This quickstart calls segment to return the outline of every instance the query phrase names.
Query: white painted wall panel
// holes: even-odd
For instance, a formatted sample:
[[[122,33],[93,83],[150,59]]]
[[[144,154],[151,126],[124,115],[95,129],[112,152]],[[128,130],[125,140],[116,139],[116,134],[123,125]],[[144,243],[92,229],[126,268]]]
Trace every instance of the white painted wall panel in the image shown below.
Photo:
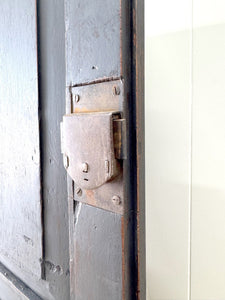
[[[146,190],[147,264],[147,300],[154,300],[225,300],[225,149],[225,2],[221,0],[203,0],[161,1],[146,0]]]
[[[212,1],[194,0],[193,15],[193,23],[194,27],[193,36],[193,116],[192,187],[192,220],[191,281],[191,300],[218,300],[225,299],[225,1]],[[206,22],[198,27],[201,19]],[[200,6],[205,9],[200,10]]]
[[[177,1],[172,1],[170,6],[167,1],[146,1],[146,127],[146,206],[147,222],[146,226],[147,236],[147,299],[156,300],[165,300],[169,299],[178,300],[188,299],[189,245],[189,184],[190,176],[189,143],[190,134],[189,130],[190,118],[190,40],[191,11],[188,0],[183,2],[184,7]],[[161,9],[166,6],[166,10]]]

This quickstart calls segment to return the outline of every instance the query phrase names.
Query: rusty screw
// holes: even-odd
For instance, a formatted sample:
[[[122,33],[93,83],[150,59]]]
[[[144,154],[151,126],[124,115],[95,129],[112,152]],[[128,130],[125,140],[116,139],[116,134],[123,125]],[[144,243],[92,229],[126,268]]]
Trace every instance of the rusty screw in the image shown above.
[[[121,200],[119,196],[116,195],[115,194],[112,198],[113,203],[117,205],[120,205],[121,204]]]
[[[113,94],[114,96],[119,95],[120,95],[120,90],[119,86],[113,86]]]
[[[80,96],[78,94],[74,94],[76,95],[73,95],[73,99],[77,104],[80,100]]]
[[[76,192],[77,195],[80,196],[82,195],[82,189],[79,187],[77,187],[75,192]]]

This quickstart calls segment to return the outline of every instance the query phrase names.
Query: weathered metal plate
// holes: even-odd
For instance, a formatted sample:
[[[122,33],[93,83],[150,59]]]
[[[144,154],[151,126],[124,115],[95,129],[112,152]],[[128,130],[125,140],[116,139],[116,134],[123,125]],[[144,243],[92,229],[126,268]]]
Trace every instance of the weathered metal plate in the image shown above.
[[[124,85],[123,80],[119,79],[110,81],[95,83],[87,85],[68,87],[67,90],[67,114],[71,116],[76,114],[83,115],[92,113],[92,116],[98,118],[98,113],[103,114],[110,111],[123,111],[124,103]],[[107,210],[122,214],[123,210],[124,197],[123,192],[123,176],[122,172],[123,160],[121,159],[119,163],[120,167],[120,175],[114,179],[93,190],[87,189],[89,190],[82,189],[82,192],[76,193],[77,188],[82,187],[79,183],[75,181],[74,190],[74,199],[81,202]],[[105,126],[101,127],[102,126],[99,122],[99,129],[93,129],[95,133],[91,134],[92,129],[90,127],[91,122],[93,125],[93,120],[90,119],[84,127],[81,122],[76,125],[79,129],[71,131],[68,127],[68,133],[73,135],[72,140],[81,139],[82,142],[82,134],[86,136],[83,138],[90,147],[84,152],[94,151],[94,159],[98,160],[102,158],[101,147],[95,147],[96,141],[99,137],[99,133],[103,131],[106,132],[102,135],[106,138],[108,133]],[[123,150],[127,148],[117,144],[113,146],[116,150],[115,153],[119,155],[119,158],[126,158],[126,154]],[[122,129],[117,131],[123,140],[124,146],[126,143],[126,138],[124,135],[126,131],[126,120],[121,120],[123,124]],[[112,200],[114,196],[120,197],[119,204]],[[74,155],[85,155],[77,149],[74,153]],[[113,129],[120,129],[118,125]],[[78,130],[81,134],[80,138],[78,135]],[[123,117],[123,112],[119,114]],[[96,174],[100,171],[98,170]]]
[[[67,97],[68,105],[71,103],[72,108],[71,112],[90,112],[103,111],[101,112],[108,111],[123,111],[124,99],[124,89],[123,80],[117,80],[109,81],[87,85],[71,87],[69,88],[70,92]],[[75,95],[79,95],[79,102],[74,101]]]
[[[41,264],[42,254],[42,230],[40,184],[40,161],[39,138],[38,93],[37,54],[36,9],[36,1],[24,0],[2,0],[0,7],[0,80],[1,84],[0,93],[0,113],[1,117],[0,128],[0,242],[0,260],[15,274],[20,277],[27,278],[31,281],[40,279],[42,272]]]
[[[122,216],[83,204],[79,202],[74,219],[74,231],[71,237],[73,246],[73,255],[71,258],[74,267],[71,274],[71,288],[72,292],[71,299],[82,300],[101,300],[105,299],[116,300],[122,300],[122,239],[121,234],[122,220],[121,222]]]
[[[113,180],[109,182],[106,183],[100,187],[96,189],[92,190],[82,190],[82,192],[77,194],[76,191],[77,186],[75,184],[74,187],[74,199],[81,202],[106,210],[120,214],[123,214],[124,201],[123,190],[123,175],[121,170],[121,174]],[[120,203],[115,202],[113,199],[114,195],[115,196],[119,197],[120,201]]]
[[[94,0],[77,0],[75,1],[67,1],[66,6],[65,18],[66,20],[66,37],[67,59],[67,85],[69,86],[71,83],[76,84],[93,81],[97,78],[100,79],[111,77],[115,78],[120,76],[120,0]]]
[[[62,129],[62,151],[64,155],[65,162],[64,163],[68,173],[79,187],[86,190],[92,190],[101,186],[108,181],[111,180],[119,174],[121,168],[119,162],[115,157],[113,133],[113,122],[114,118],[118,117],[118,113],[108,112],[92,112],[90,113],[75,113],[63,116]]]

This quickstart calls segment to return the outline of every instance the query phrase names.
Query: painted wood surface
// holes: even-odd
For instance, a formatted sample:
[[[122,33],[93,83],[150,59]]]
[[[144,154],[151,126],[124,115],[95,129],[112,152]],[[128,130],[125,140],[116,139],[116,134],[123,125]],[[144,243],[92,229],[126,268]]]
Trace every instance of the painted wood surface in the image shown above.
[[[104,299],[108,298],[117,299],[121,299],[122,295],[122,249],[121,226],[121,216],[80,203],[73,200],[73,191],[71,191],[72,197],[69,197],[70,235],[70,277],[71,299]],[[121,75],[120,68],[120,35],[119,31],[120,25],[120,10],[119,1],[103,1],[94,2],[90,0],[81,1],[77,0],[70,0],[66,2],[65,20],[66,26],[66,82],[67,86],[76,84],[80,84],[105,78],[117,77]],[[67,111],[70,111],[70,96],[67,100]],[[73,184],[69,179],[68,183],[69,189],[73,188]]]
[[[144,13],[144,1],[140,0],[133,1],[132,12],[133,12],[132,23],[133,47],[132,54],[132,87],[135,109],[129,109],[129,113],[133,112],[133,117],[132,119],[134,123],[133,127],[135,128],[135,144],[136,148],[135,150],[136,162],[135,166],[136,170],[131,172],[132,174],[136,173],[133,186],[136,187],[135,191],[136,193],[134,201],[136,203],[135,207],[136,215],[135,221],[136,235],[137,233],[136,242],[137,268],[138,272],[137,277],[137,292],[138,290],[137,298],[141,300],[146,300],[146,233],[145,216],[146,212],[145,205],[145,113],[144,109],[145,107],[144,103],[145,99],[144,72],[145,67],[144,28],[144,22],[145,18]],[[130,149],[134,149],[133,144]]]
[[[65,63],[64,48],[64,1],[53,2],[39,1],[37,6],[38,28],[36,28],[36,1],[23,1],[20,5],[18,1],[4,1],[0,8],[2,32],[0,39],[0,48],[3,60],[0,61],[1,69],[0,73],[1,81],[6,85],[1,91],[0,113],[3,121],[0,128],[1,142],[0,152],[1,156],[0,174],[1,184],[1,200],[0,221],[0,236],[5,239],[0,241],[0,248],[5,247],[4,252],[11,255],[7,257],[10,263],[3,257],[2,262],[20,278],[43,299],[69,299],[69,259],[68,238],[67,197],[65,172],[61,161],[59,124],[64,110]],[[35,294],[18,279],[4,274],[12,274],[7,269],[0,279],[0,299],[34,299]],[[37,32],[38,30],[39,66],[39,84],[37,78]],[[40,187],[40,163],[42,164],[42,179],[43,189],[41,194]],[[44,249],[42,249],[42,235],[41,226],[44,220]],[[39,135],[41,139],[42,160],[40,162]],[[45,215],[41,216],[41,198]],[[23,235],[24,243],[21,243],[19,233]],[[40,256],[34,251],[35,247],[40,250]],[[39,116],[41,124],[39,133]],[[6,233],[11,230],[11,236]],[[33,238],[29,238],[32,232]],[[30,292],[26,293],[27,288]]]
[[[66,81],[68,86],[71,84],[78,84],[106,78],[117,77],[121,75],[120,66],[120,0],[111,1],[107,0],[105,1],[99,0],[93,1],[89,0],[81,1],[76,1],[66,1],[66,23],[65,21],[67,36],[66,42],[67,54],[67,77]]]
[[[2,0],[0,7],[0,80],[1,84],[0,93],[0,113],[1,117],[0,128],[0,249],[0,260],[16,275],[27,280],[39,280],[42,275],[41,261],[43,252],[42,245],[42,233],[40,182],[40,156],[39,133],[38,98],[37,52],[36,5],[36,1]]]
[[[40,300],[42,299],[38,296],[27,286],[16,277],[7,269],[1,264],[0,265],[0,299],[3,300],[31,300]]]
[[[77,207],[74,222],[74,230],[73,234],[74,252],[72,259],[75,259],[75,271],[74,282],[71,282],[73,292],[70,299],[82,300],[87,299],[99,300],[104,299],[116,300],[121,299],[122,291],[122,238],[120,234],[122,224],[120,215],[89,206],[85,204],[79,203]]]
[[[39,0],[38,4],[39,60],[39,83],[41,122],[41,126],[42,174],[43,178],[42,182],[43,192],[44,216],[44,258],[45,278],[49,285],[49,290],[54,298],[60,300],[65,300],[69,299],[69,242],[67,192],[66,173],[63,164],[60,141],[60,123],[65,110],[65,35],[64,12],[64,0],[57,1],[53,0]]]
[[[127,122],[127,128],[129,144],[128,159],[123,161],[124,179],[124,216],[114,214],[74,201],[74,184],[68,177],[70,233],[70,284],[72,299],[89,299],[91,293],[93,299],[106,299],[106,296],[113,299],[139,299],[140,294],[138,288],[137,278],[139,261],[137,257],[139,254],[137,240],[137,198],[143,200],[143,194],[136,188],[144,174],[144,169],[140,169],[141,176],[136,177],[137,169],[137,140],[136,132],[137,125],[141,127],[141,119],[136,123],[136,100],[143,106],[143,82],[137,85],[137,91],[132,88],[131,80],[136,80],[136,74],[132,78],[131,71],[136,72],[136,67],[144,67],[142,58],[135,60],[144,54],[138,51],[132,65],[132,53],[136,45],[136,33],[144,28],[140,27],[135,33],[136,19],[135,13],[138,6],[141,11],[137,19],[142,16],[143,2],[140,6],[134,1],[117,1],[67,0],[65,13],[66,33],[66,76],[67,94],[66,112],[71,113],[71,100],[69,89],[72,86],[87,84],[91,82],[105,82],[115,79],[122,78],[124,83],[124,100],[123,115]],[[106,240],[110,243],[106,235],[113,236],[111,242],[115,245],[100,256],[102,252],[102,247],[107,249]],[[98,246],[92,248],[91,242],[95,245],[95,236],[99,241]],[[103,279],[113,281],[110,287]],[[141,299],[145,299],[145,288],[143,283],[143,294]],[[143,164],[142,158],[138,157],[138,165]],[[96,221],[98,230],[92,230]],[[81,247],[85,255],[79,255]],[[133,96],[136,92],[140,97]],[[111,257],[115,257],[114,263]],[[146,277],[143,271],[142,276]],[[144,149],[139,146],[139,150]],[[139,92],[142,87],[142,93]],[[95,272],[92,271],[95,266]]]

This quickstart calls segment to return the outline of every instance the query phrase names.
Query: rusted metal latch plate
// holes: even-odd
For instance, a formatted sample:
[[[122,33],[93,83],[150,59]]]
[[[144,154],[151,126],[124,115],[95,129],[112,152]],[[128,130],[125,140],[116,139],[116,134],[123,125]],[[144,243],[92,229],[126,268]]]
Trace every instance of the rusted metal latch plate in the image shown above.
[[[116,153],[120,154],[120,138],[121,131],[117,130],[118,126],[114,125],[114,121],[121,123],[120,114],[116,112],[92,112],[88,113],[76,113],[63,116],[62,131],[62,151],[64,155],[64,165],[68,173],[78,186],[83,189],[88,190],[96,189],[108,181],[116,177],[120,172],[120,164],[116,157]],[[114,147],[115,144],[116,150]]]
[[[123,105],[123,84],[121,80],[116,81],[93,84],[87,86],[75,87],[69,88],[67,103],[71,102],[71,110],[64,116],[61,125],[61,138],[62,152],[64,156],[64,165],[69,175],[74,182],[74,199],[94,206],[119,213],[123,213],[123,161],[126,157],[126,121],[122,117],[121,109]],[[109,110],[105,110],[108,106]]]

